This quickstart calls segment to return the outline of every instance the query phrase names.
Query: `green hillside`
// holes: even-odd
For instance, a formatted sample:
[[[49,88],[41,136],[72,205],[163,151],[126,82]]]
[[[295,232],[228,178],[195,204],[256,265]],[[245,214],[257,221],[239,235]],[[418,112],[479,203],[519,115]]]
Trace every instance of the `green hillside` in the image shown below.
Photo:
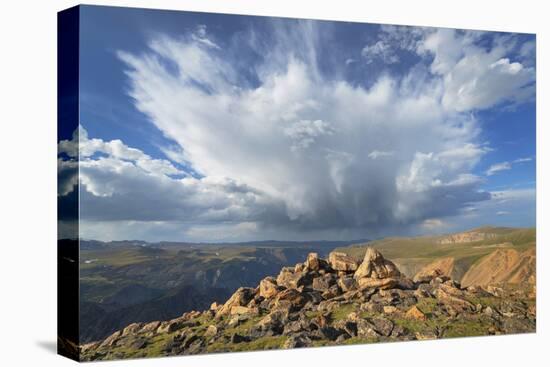
[[[364,255],[366,246],[375,247],[388,258],[392,259],[407,276],[412,276],[421,268],[438,258],[451,257],[455,259],[455,276],[459,279],[471,265],[484,256],[499,248],[513,248],[519,251],[523,251],[535,246],[536,240],[536,228],[521,228],[493,227],[485,226],[464,233],[477,233],[488,234],[495,237],[482,240],[459,243],[440,243],[449,235],[412,237],[391,237],[346,247],[341,247],[336,250],[349,254],[359,260]]]

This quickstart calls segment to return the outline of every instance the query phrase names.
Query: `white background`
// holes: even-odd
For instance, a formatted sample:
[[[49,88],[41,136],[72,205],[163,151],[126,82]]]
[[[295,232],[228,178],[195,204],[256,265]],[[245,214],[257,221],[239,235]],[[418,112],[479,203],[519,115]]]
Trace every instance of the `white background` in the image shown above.
[[[64,366],[76,363],[55,354],[56,322],[56,12],[76,4],[72,1],[49,0],[45,1],[3,1],[0,16],[0,87],[2,92],[0,102],[0,224],[0,366]],[[216,0],[142,1],[90,1],[99,4],[234,13],[416,25],[424,25],[537,33],[537,200],[538,320],[537,333],[529,335],[455,339],[451,340],[319,348],[302,350],[243,353],[114,362],[104,362],[99,365],[134,366],[257,366],[364,365],[449,366],[462,365],[483,366],[542,365],[547,363],[550,327],[548,317],[550,291],[548,287],[549,269],[543,265],[549,261],[548,240],[548,188],[549,129],[546,123],[548,118],[549,82],[548,74],[550,39],[548,16],[544,1],[434,0],[373,1],[239,0]]]

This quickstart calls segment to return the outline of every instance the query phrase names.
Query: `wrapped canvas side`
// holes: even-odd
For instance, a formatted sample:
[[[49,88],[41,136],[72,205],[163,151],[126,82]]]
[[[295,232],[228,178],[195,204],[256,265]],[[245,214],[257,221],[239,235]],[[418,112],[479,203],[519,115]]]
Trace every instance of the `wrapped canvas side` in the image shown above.
[[[57,287],[58,315],[58,336],[57,341],[58,353],[72,359],[79,360],[79,235],[78,154],[73,158],[64,153],[58,153],[58,282]],[[58,13],[58,146],[68,141],[78,142],[78,139],[72,139],[74,134],[78,134],[79,112],[79,7],[74,7]]]

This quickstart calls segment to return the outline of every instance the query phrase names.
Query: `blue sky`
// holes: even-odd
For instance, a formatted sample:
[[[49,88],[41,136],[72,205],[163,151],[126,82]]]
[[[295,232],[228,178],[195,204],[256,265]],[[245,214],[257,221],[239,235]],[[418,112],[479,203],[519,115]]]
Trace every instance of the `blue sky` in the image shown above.
[[[457,231],[481,225],[535,226],[535,35],[242,16],[85,6],[81,8],[80,154],[81,160],[82,236],[100,239],[231,241],[263,239],[347,239],[399,234],[419,234]],[[74,140],[60,143],[61,151],[74,149]]]

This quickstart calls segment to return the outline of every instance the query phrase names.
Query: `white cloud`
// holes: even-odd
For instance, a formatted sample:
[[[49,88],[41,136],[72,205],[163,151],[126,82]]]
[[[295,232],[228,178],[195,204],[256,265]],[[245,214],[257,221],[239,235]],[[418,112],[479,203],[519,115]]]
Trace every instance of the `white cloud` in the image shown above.
[[[385,46],[391,45],[405,52],[418,52],[430,61],[431,68],[412,68],[402,76],[381,75],[367,88],[321,72],[317,50],[320,40],[314,22],[281,23],[269,41],[260,42],[253,33],[246,43],[223,44],[212,41],[205,26],[199,27],[188,36],[176,39],[160,35],[152,39],[147,50],[141,54],[117,53],[125,64],[135,105],[175,145],[161,148],[170,160],[155,159],[119,140],[81,139],[81,183],[82,215],[90,234],[98,233],[102,223],[116,221],[129,233],[136,228],[159,228],[195,239],[244,238],[248,235],[295,238],[314,238],[318,234],[359,238],[383,233],[389,229],[417,226],[424,229],[443,227],[444,218],[458,215],[485,202],[495,202],[490,194],[479,189],[484,179],[473,174],[473,170],[490,148],[480,141],[480,124],[471,110],[513,99],[530,69],[506,59],[505,47],[498,44],[488,51],[476,46],[474,35],[398,27],[383,27],[382,43],[366,52],[390,63],[399,61],[397,54]],[[246,70],[254,74],[254,84],[239,69],[237,50],[227,47],[249,47],[264,58]],[[502,85],[496,96],[488,98],[485,83],[493,83],[488,74]],[[74,158],[75,146],[63,141],[59,148]],[[193,178],[171,162],[183,163],[197,173]],[[473,79],[483,81],[475,89],[461,88]],[[114,236],[117,227],[105,223]]]
[[[502,171],[509,170],[513,167],[512,166],[509,162],[503,162],[495,164],[494,164],[490,166],[486,173],[487,176],[491,176],[497,173]]]
[[[399,58],[395,52],[393,46],[388,44],[381,40],[371,45],[367,45],[362,49],[361,54],[365,59],[368,65],[369,64],[377,60],[380,60],[386,64],[394,64],[399,62]]]
[[[514,160],[513,163],[523,163],[532,161],[534,159],[531,157],[527,157],[523,158],[519,158]]]
[[[206,176],[231,177],[280,204],[284,218],[278,217],[285,230],[316,230],[322,228],[353,228],[364,232],[383,229],[387,226],[420,223],[425,219],[455,214],[468,203],[487,199],[489,194],[478,191],[482,180],[469,172],[489,149],[478,143],[478,122],[470,115],[447,110],[441,103],[439,91],[431,86],[408,88],[402,79],[382,75],[369,89],[322,77],[313,55],[302,50],[314,50],[316,39],[310,27],[303,26],[312,36],[303,42],[281,31],[272,50],[285,50],[276,54],[271,53],[257,68],[258,87],[244,87],[228,59],[191,40],[182,41],[166,38],[152,41],[149,51],[142,55],[120,54],[127,66],[136,105],[168,137],[178,143],[185,150],[185,158],[196,171]],[[178,75],[156,63],[148,61],[163,57],[179,66]],[[188,52],[207,67],[197,68],[183,58]],[[392,160],[379,159],[390,156],[387,146],[392,146]],[[407,81],[418,77],[412,70]],[[263,226],[274,224],[260,221]]]
[[[294,151],[306,149],[316,141],[316,139],[325,135],[331,135],[335,132],[330,123],[320,120],[310,121],[312,120],[302,120],[292,124],[289,126],[283,129],[285,135],[294,141],[291,149]]]
[[[419,45],[417,51],[421,55],[430,55],[434,58],[429,68],[434,75],[438,75],[443,79],[444,91],[442,97],[443,106],[448,110],[465,111],[489,108],[506,102],[511,103],[520,103],[534,96],[535,71],[533,67],[526,66],[519,62],[510,60],[507,54],[511,52],[514,45],[514,39],[503,36],[494,36],[492,48],[487,49],[476,43],[483,36],[483,32],[463,32],[450,29],[438,29],[427,35]]]
[[[511,190],[491,191],[491,201],[501,204],[510,201],[518,201],[535,200],[536,194],[535,189],[514,189],[516,190]]]
[[[274,204],[253,189],[235,180],[223,177],[211,176],[200,179],[189,177],[165,160],[153,159],[139,150],[128,147],[118,140],[106,141],[99,139],[88,139],[86,133],[80,133],[80,150],[79,171],[77,176],[75,159],[58,161],[60,177],[68,177],[61,186],[60,196],[71,200],[70,196],[74,191],[78,176],[81,184],[80,195],[80,215],[83,220],[94,221],[171,221],[182,223],[190,221],[198,223],[216,223],[226,221],[240,221],[249,218],[261,219],[262,214],[257,212],[259,206],[264,210]],[[59,145],[69,149],[59,151],[73,157],[76,140],[64,141]],[[276,215],[276,209],[270,208],[271,215]],[[86,132],[81,126],[79,131]]]
[[[379,60],[388,65],[395,64],[400,62],[399,52],[407,51],[410,52],[415,52],[421,40],[427,32],[427,28],[417,27],[413,27],[386,25],[382,25],[376,41],[366,46],[361,50],[361,54],[365,59],[368,64]]]
[[[215,49],[220,49],[220,47],[213,41],[207,37],[207,26],[205,25],[198,25],[194,33],[191,34],[191,38],[195,41],[199,42],[208,47]]]
[[[512,169],[513,165],[532,161],[534,159],[531,157],[527,157],[525,158],[519,158],[514,160],[510,162],[506,161],[491,165],[486,171],[486,176],[491,176],[499,172]]]

